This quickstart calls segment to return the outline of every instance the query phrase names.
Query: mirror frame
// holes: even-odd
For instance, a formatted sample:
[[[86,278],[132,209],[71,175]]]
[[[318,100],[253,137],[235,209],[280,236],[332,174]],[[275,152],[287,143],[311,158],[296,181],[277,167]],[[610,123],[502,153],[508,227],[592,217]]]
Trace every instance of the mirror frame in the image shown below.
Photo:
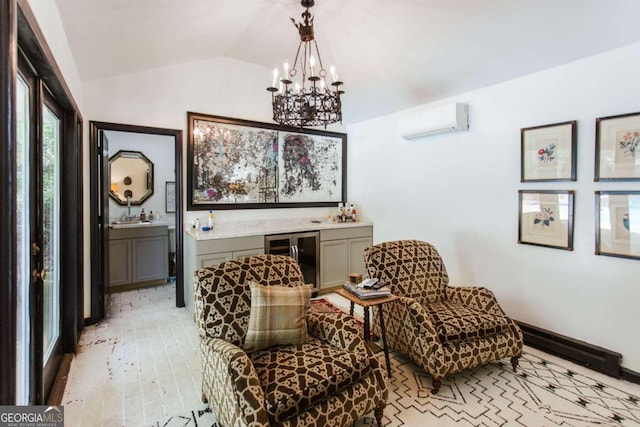
[[[133,197],[130,201],[130,205],[135,206],[141,205],[154,194],[154,165],[152,161],[140,151],[128,150],[121,150],[109,158],[109,173],[111,176],[111,168],[113,163],[120,158],[138,158],[144,161],[148,165],[147,182],[147,192],[139,198],[134,201]],[[127,206],[127,199],[121,199],[119,195],[110,189],[109,195],[114,201],[120,205]]]

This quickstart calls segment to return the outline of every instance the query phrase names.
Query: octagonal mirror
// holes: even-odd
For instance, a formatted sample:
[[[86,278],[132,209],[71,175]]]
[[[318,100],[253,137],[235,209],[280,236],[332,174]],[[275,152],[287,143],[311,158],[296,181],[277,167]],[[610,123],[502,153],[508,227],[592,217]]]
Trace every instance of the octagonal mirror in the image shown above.
[[[141,151],[132,151],[120,150],[109,159],[110,197],[116,202],[121,205],[140,205],[146,200],[153,195],[154,190],[153,163]]]

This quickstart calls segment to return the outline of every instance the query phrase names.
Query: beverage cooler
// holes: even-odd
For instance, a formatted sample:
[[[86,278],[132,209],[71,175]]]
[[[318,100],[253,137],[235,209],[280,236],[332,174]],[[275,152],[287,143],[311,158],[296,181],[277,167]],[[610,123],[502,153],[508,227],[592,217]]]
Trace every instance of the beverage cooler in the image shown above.
[[[265,236],[265,252],[269,254],[284,255],[288,255],[295,259],[300,267],[306,284],[314,284],[314,292],[318,292],[320,278],[319,277],[320,266],[319,265],[319,231],[301,233],[269,235]]]

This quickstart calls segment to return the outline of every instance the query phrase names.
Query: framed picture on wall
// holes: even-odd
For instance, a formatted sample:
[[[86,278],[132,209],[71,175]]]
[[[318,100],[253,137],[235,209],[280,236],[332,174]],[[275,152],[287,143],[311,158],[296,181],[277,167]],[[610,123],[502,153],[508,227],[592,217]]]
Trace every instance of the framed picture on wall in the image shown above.
[[[165,212],[170,213],[176,212],[176,182],[165,182]]]
[[[577,121],[569,121],[521,129],[521,182],[550,181],[576,181]]]
[[[518,243],[534,245],[573,251],[574,192],[562,190],[519,190],[519,232]]]
[[[603,255],[636,259],[640,259],[640,191],[595,191],[596,239],[596,255]]]
[[[273,124],[188,112],[189,139],[187,161],[187,194],[189,210],[297,207],[329,207],[346,200],[346,170],[347,134],[311,129],[291,128]]]
[[[640,180],[640,112],[628,114],[596,118],[595,170],[594,181],[633,181]]]

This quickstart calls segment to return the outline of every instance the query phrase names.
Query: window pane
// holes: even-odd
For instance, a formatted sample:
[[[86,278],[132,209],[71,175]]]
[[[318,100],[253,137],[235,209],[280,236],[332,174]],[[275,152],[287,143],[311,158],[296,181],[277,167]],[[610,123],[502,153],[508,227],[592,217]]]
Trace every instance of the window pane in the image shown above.
[[[29,360],[30,356],[29,347],[30,326],[29,320],[30,258],[30,244],[31,240],[29,225],[30,212],[29,187],[29,108],[29,87],[20,75],[18,76],[16,100],[17,106],[16,177],[16,190],[17,208],[16,212],[17,238],[17,259],[18,263],[17,278],[18,287],[17,292],[17,324],[16,397],[16,405],[25,405],[29,403]]]

